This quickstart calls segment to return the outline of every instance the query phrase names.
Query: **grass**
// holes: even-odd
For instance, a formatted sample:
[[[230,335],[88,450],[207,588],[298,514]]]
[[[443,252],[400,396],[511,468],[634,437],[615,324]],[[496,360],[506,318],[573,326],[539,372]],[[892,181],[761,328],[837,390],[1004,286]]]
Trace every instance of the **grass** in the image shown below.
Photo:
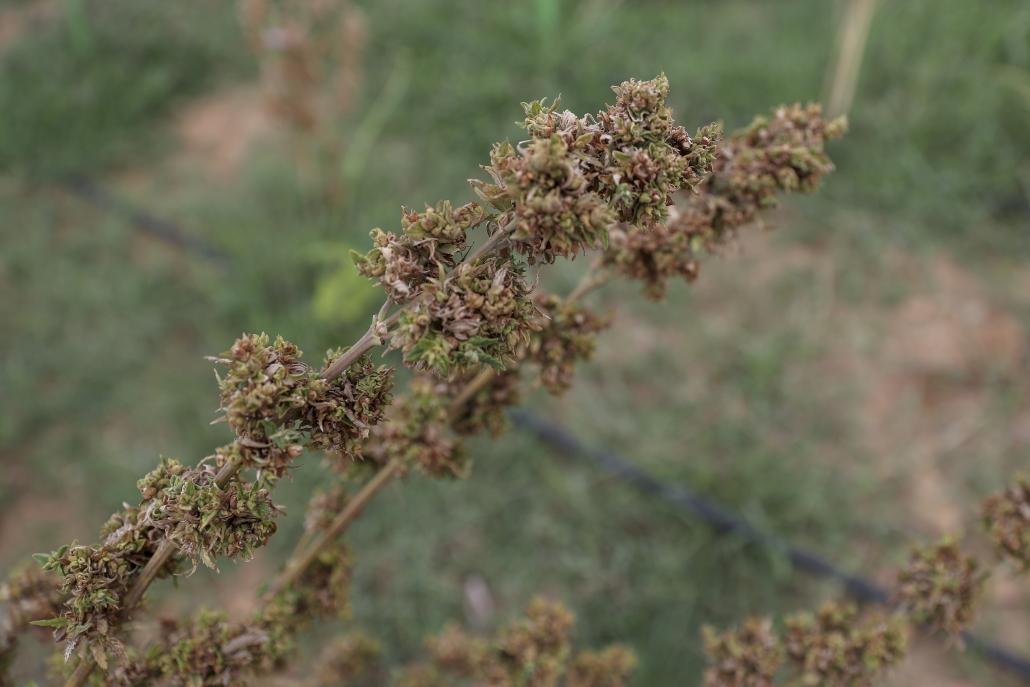
[[[133,494],[132,483],[162,454],[194,460],[225,440],[224,431],[206,425],[215,407],[214,383],[204,355],[219,352],[244,329],[280,332],[313,353],[354,337],[369,310],[336,256],[364,243],[369,227],[395,227],[399,205],[470,197],[462,185],[501,135],[516,138],[517,101],[560,93],[570,109],[595,109],[613,81],[667,71],[681,119],[695,125],[720,117],[733,127],[779,102],[818,98],[832,50],[834,7],[821,0],[619,3],[547,0],[515,5],[467,1],[366,3],[369,36],[361,97],[343,129],[361,136],[344,204],[330,207],[300,178],[290,155],[272,143],[256,151],[246,173],[230,184],[169,171],[173,115],[189,99],[252,78],[254,73],[228,4],[115,2],[75,4],[0,50],[0,319],[0,454],[9,468],[0,479],[0,513],[23,513],[27,503],[61,500],[69,512],[58,532],[50,519],[4,540],[0,560],[5,562],[74,537],[90,541],[103,515]],[[678,287],[663,306],[648,304],[628,285],[600,297],[619,311],[616,327],[567,400],[532,395],[528,405],[560,419],[590,442],[615,448],[664,478],[711,494],[765,526],[872,574],[890,568],[910,535],[934,534],[936,522],[912,493],[915,444],[928,442],[952,420],[953,405],[925,405],[928,392],[969,402],[983,429],[957,450],[943,451],[945,489],[965,508],[1019,464],[1030,393],[1014,372],[990,375],[974,365],[942,380],[890,361],[883,352],[901,308],[940,293],[934,266],[957,263],[977,286],[959,294],[1026,327],[1030,313],[1020,275],[1027,253],[1027,75],[1030,71],[1030,12],[1017,0],[999,0],[987,14],[960,0],[885,2],[874,24],[849,136],[832,150],[840,168],[821,196],[792,202],[775,237],[748,236],[743,253],[712,261],[695,288]],[[492,623],[514,613],[534,591],[566,599],[581,617],[580,637],[587,642],[628,641],[643,656],[639,684],[671,684],[699,673],[699,625],[812,604],[836,590],[794,575],[776,555],[721,537],[580,465],[566,463],[526,437],[513,435],[476,443],[477,469],[469,482],[436,484],[414,477],[387,492],[352,533],[359,566],[354,619],[380,636],[398,660],[416,653],[423,635],[464,614],[465,585],[481,578],[498,604]],[[125,223],[90,208],[52,183],[70,172],[92,175],[136,202],[175,220],[233,256],[225,271],[141,235]],[[324,476],[309,458],[281,495],[289,510],[282,537],[252,565],[272,568],[296,531],[307,495]],[[895,395],[919,411],[909,426],[870,429],[869,392],[895,378],[908,380]],[[242,572],[182,581],[191,592],[212,581],[215,604],[252,584]],[[982,676],[983,666],[967,660],[951,674]],[[550,277],[556,288],[575,279],[575,266]]]

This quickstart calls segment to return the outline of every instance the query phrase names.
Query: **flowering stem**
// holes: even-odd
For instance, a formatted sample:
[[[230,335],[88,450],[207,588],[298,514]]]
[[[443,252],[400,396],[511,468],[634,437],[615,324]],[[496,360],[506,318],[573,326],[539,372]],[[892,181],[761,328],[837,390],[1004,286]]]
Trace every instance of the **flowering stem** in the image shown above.
[[[454,423],[460,415],[465,405],[471,398],[488,384],[494,378],[495,373],[492,367],[485,367],[470,381],[452,401],[449,408],[448,418],[449,422]]]
[[[464,263],[472,264],[481,257],[489,252],[504,240],[509,238],[514,228],[515,221],[514,219],[502,227],[476,248],[465,258]]]
[[[297,581],[306,569],[317,557],[320,552],[337,538],[361,512],[374,495],[396,476],[401,466],[400,461],[395,459],[389,462],[351,499],[318,538],[298,557],[291,558],[284,569],[267,590],[266,598],[271,599]]]
[[[565,299],[567,303],[574,302],[607,283],[611,278],[611,273],[603,271],[603,255],[599,255],[590,266],[578,284],[570,294]]]

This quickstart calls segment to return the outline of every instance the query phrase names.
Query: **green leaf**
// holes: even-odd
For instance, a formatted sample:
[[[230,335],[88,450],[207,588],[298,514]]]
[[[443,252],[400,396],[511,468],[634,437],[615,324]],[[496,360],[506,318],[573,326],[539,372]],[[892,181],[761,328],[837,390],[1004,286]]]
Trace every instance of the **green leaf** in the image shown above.
[[[67,626],[70,622],[68,618],[58,617],[59,618],[54,618],[38,620],[34,620],[30,622],[31,625],[43,627],[59,628]]]

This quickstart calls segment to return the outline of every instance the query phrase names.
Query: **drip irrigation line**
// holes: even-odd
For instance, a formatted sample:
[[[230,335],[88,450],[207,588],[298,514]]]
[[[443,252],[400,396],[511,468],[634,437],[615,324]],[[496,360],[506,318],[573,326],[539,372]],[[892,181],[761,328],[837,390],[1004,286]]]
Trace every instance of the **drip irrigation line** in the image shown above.
[[[231,258],[227,253],[208,242],[185,231],[175,223],[154,215],[118,197],[103,185],[85,176],[72,176],[62,180],[62,186],[71,193],[101,210],[122,219],[136,229],[168,244],[217,264],[220,268],[227,268]]]
[[[614,452],[604,449],[589,447],[563,427],[523,409],[512,409],[510,415],[516,428],[532,435],[565,457],[593,464],[639,491],[659,498],[680,511],[694,516],[708,524],[720,535],[736,535],[748,542],[758,544],[785,555],[795,567],[812,575],[836,581],[858,602],[891,605],[891,595],[889,590],[866,578],[848,572],[833,562],[816,553],[793,545],[781,536],[760,529],[734,511],[683,486],[667,484]],[[1030,659],[966,631],[961,634],[966,644],[989,661],[1030,683]]]

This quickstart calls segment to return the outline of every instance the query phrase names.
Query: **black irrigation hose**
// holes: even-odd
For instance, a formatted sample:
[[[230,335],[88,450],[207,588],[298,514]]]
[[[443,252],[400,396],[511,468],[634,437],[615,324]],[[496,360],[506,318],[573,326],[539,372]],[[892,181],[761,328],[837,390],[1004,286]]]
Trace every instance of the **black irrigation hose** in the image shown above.
[[[190,234],[174,223],[151,214],[117,197],[101,184],[96,182],[85,176],[72,176],[63,180],[62,186],[75,195],[107,213],[119,217],[141,232],[148,234],[175,247],[203,258],[224,268],[229,264],[230,256],[219,248],[200,238]]]
[[[891,595],[888,590],[865,578],[849,573],[819,554],[794,546],[778,535],[760,530],[741,516],[719,504],[684,487],[666,484],[612,451],[587,446],[563,427],[523,409],[513,409],[510,415],[516,427],[531,434],[564,456],[592,463],[640,491],[658,497],[683,512],[692,514],[710,525],[720,534],[734,534],[749,542],[759,544],[782,553],[798,568],[809,574],[838,581],[852,597],[861,602],[885,605],[890,603]],[[1030,659],[987,641],[970,632],[963,632],[962,637],[967,645],[991,662],[1030,683]]]

